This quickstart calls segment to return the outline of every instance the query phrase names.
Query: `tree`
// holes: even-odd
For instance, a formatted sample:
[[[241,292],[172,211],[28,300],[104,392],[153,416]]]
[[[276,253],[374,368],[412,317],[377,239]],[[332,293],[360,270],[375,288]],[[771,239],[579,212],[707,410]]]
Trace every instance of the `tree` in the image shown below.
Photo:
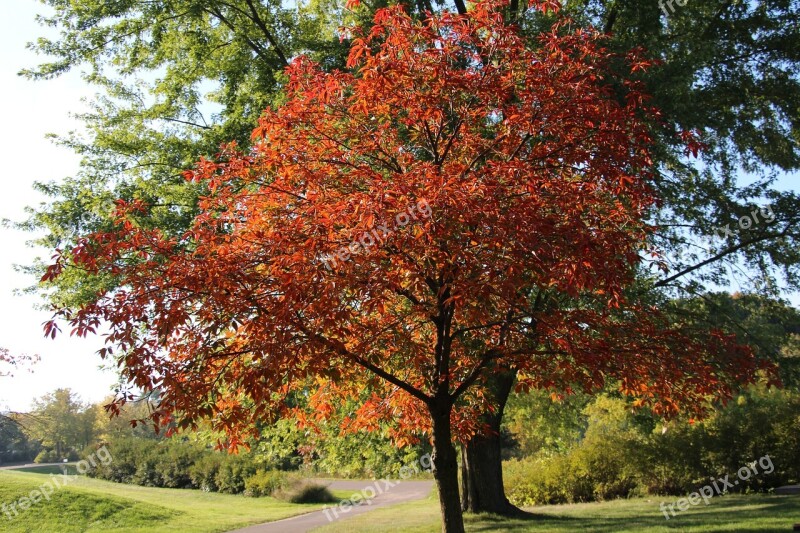
[[[149,439],[155,439],[159,437],[150,426],[145,423],[153,408],[149,402],[142,400],[127,403],[121,411],[115,416],[110,416],[102,407],[113,402],[114,397],[110,396],[101,404],[97,404],[92,406],[97,422],[97,433],[100,440],[105,441],[113,441],[121,438],[130,437]]]
[[[29,440],[23,431],[20,425],[13,416],[3,416],[0,416],[0,464],[18,462],[27,462],[33,460],[38,451],[38,447],[36,443]]]
[[[44,447],[55,450],[56,456],[60,459],[65,457],[70,450],[81,450],[92,442],[95,436],[96,412],[81,402],[80,398],[69,389],[58,389],[35,400],[32,411],[21,419],[25,432],[32,438],[41,442]]]
[[[676,331],[655,310],[629,304],[623,293],[632,283],[650,232],[645,220],[655,200],[645,182],[650,171],[649,135],[639,116],[648,110],[636,84],[626,83],[628,97],[620,104],[609,87],[615,76],[596,32],[568,29],[568,20],[559,20],[533,50],[502,17],[500,4],[486,2],[462,16],[446,13],[415,21],[399,8],[378,10],[372,30],[354,34],[347,71],[327,72],[302,56],[290,63],[284,104],[265,111],[254,133],[254,148],[244,151],[228,145],[215,161],[202,159],[186,177],[209,187],[189,230],[179,236],[142,224],[150,209],[145,202],[118,200],[113,229],[88,234],[71,249],[60,252],[43,279],[50,282],[76,266],[95,276],[115,278],[114,285],[78,308],[62,307],[45,327],[47,335],[58,332],[57,318],[69,319],[77,336],[94,332],[102,322],[110,328],[103,357],[116,357],[129,384],[147,391],[159,390],[160,405],[153,420],[189,429],[206,417],[229,435],[228,446],[237,447],[257,423],[274,414],[293,387],[313,376],[344,386],[369,380],[376,394],[358,412],[373,421],[393,417],[401,427],[431,435],[444,531],[463,531],[453,440],[465,440],[482,430],[477,416],[492,407],[492,392],[484,380],[489,373],[514,371],[522,388],[596,389],[615,380],[623,393],[667,416],[686,403],[700,410],[709,398],[727,398],[737,384],[752,381],[759,366],[752,353],[716,332]],[[631,56],[634,71],[647,64]]]
[[[349,40],[340,41],[336,28],[356,19],[368,29],[376,3],[347,11],[339,3],[313,1],[293,9],[276,2],[237,0],[123,2],[112,5],[96,0],[46,1],[54,12],[41,20],[61,30],[59,41],[41,39],[32,47],[54,59],[24,74],[34,78],[49,78],[72,68],[89,67],[86,79],[102,92],[91,111],[83,116],[90,138],[67,137],[60,141],[85,157],[81,174],[62,183],[39,184],[37,188],[54,201],[34,210],[25,228],[41,230],[43,246],[69,248],[87,231],[111,228],[113,198],[142,199],[155,206],[147,223],[179,236],[191,223],[202,188],[182,183],[180,172],[199,154],[213,154],[221,141],[234,139],[245,147],[255,116],[281,92],[284,59],[306,52],[328,69],[343,66]],[[656,1],[618,2],[607,0],[569,0],[563,4],[579,25],[591,25],[611,34],[607,46],[621,54],[643,45],[663,66],[633,74],[646,82],[662,117],[653,125],[654,157],[660,166],[652,181],[664,206],[657,215],[659,229],[653,236],[670,260],[673,274],[655,282],[688,295],[699,293],[707,280],[722,284],[744,264],[757,275],[738,283],[775,295],[779,270],[796,288],[798,198],[771,188],[775,170],[798,169],[798,90],[796,45],[800,36],[797,1],[759,3],[718,0],[695,1],[664,14]],[[465,501],[465,507],[477,511],[503,512],[510,508],[501,494],[500,443],[491,432],[467,444],[462,452],[483,469],[465,469],[465,481],[479,477],[464,494],[485,494]],[[48,286],[47,297],[57,305],[79,305],[116,283],[115,277],[88,276],[74,269]],[[754,200],[773,204],[776,221],[699,246],[697,237],[715,236],[716,229],[751,212]],[[503,15],[532,37],[549,23],[549,16],[512,0]],[[697,131],[706,145],[702,168],[685,161],[683,144],[675,134],[681,131]],[[502,393],[514,386],[516,374],[497,376],[498,401],[484,422],[498,431],[503,409]],[[418,18],[443,6],[424,1],[403,3]],[[747,187],[736,183],[735,174],[742,167],[760,179]],[[452,5],[463,14],[468,5],[458,0]],[[45,264],[38,264],[30,268],[41,277]],[[208,117],[208,100],[220,113]],[[160,68],[157,82],[150,74]]]
[[[760,357],[773,360],[779,369],[782,383],[788,388],[796,389],[800,384],[800,312],[784,300],[767,298],[755,293],[736,293],[732,295],[724,292],[716,292],[693,298],[682,299],[672,302],[673,312],[695,322],[705,324],[716,329],[722,329],[736,335],[742,343],[750,345]]]

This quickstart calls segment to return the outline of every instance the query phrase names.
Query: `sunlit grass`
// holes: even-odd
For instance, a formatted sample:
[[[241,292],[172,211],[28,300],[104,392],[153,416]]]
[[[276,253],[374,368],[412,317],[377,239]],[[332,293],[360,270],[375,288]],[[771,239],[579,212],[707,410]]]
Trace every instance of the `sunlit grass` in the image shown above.
[[[290,504],[271,498],[250,498],[239,495],[228,495],[190,490],[152,488],[114,483],[70,475],[70,482],[63,488],[56,489],[48,502],[44,500],[10,519],[0,509],[0,531],[12,533],[33,532],[131,532],[223,532],[248,525],[277,520],[323,508],[320,504]],[[0,471],[0,503],[12,504],[53,478],[49,474],[12,471]],[[345,497],[344,493],[333,491],[337,497]]]
[[[710,504],[693,507],[667,521],[659,509],[660,498],[621,500],[599,503],[536,507],[525,509],[533,514],[529,519],[510,519],[488,515],[469,515],[465,517],[467,531],[484,533],[512,531],[546,533],[588,532],[605,533],[644,532],[650,533],[676,531],[693,533],[728,532],[790,532],[794,523],[800,523],[800,496],[748,495],[730,495],[712,499]],[[406,533],[437,533],[441,531],[438,503],[434,498],[383,508],[314,530],[319,533],[383,533],[387,531]],[[676,499],[665,498],[667,504]]]

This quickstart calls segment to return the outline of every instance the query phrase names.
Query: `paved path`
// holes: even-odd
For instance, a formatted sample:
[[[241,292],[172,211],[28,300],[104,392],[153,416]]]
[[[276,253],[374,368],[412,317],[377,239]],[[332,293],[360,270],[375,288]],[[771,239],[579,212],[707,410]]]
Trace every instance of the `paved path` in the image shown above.
[[[51,466],[61,466],[66,463],[30,463],[28,464],[16,464],[4,466],[0,466],[0,470],[7,470],[29,468],[35,468]]]
[[[800,485],[791,485],[779,487],[775,489],[775,494],[782,495],[791,495],[800,494]]]
[[[329,508],[328,512],[322,511],[317,511],[286,519],[248,527],[229,533],[304,533],[314,528],[370,511],[378,508],[424,498],[429,495],[433,486],[433,481],[412,481],[378,480],[376,481],[336,481],[330,482],[329,488],[333,490],[344,490],[359,493],[364,489],[368,495],[374,491],[377,495],[368,503],[360,503],[350,508],[348,512],[344,512],[337,506]],[[334,514],[334,510],[338,513],[338,517]]]

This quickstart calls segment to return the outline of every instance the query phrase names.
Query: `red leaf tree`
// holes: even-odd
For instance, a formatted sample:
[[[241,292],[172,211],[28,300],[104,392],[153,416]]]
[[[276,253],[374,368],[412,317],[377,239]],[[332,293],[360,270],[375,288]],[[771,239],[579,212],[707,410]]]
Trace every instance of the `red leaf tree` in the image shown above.
[[[326,73],[301,56],[288,67],[285,103],[264,113],[254,133],[254,147],[246,153],[228,145],[215,161],[201,160],[186,178],[206,184],[209,191],[190,230],[178,240],[137,224],[149,208],[141,201],[118,202],[118,225],[113,231],[88,235],[73,249],[60,255],[45,277],[52,278],[73,266],[117,278],[121,288],[101,295],[81,309],[58,309],[80,336],[106,324],[108,345],[101,355],[115,357],[132,387],[160,393],[156,422],[191,427],[203,417],[229,434],[228,446],[236,447],[257,422],[273,415],[293,388],[310,380],[341,385],[371,381],[376,393],[360,412],[364,428],[377,418],[394,417],[400,428],[423,432],[431,437],[444,532],[462,531],[454,441],[478,433],[477,414],[491,407],[491,396],[482,383],[488,372],[515,369],[522,387],[595,390],[611,380],[640,402],[668,415],[681,404],[729,396],[735,383],[751,381],[758,367],[751,353],[712,333],[704,339],[668,329],[653,310],[637,308],[623,297],[646,250],[648,213],[655,200],[646,184],[650,165],[648,133],[638,117],[646,111],[644,96],[630,85],[622,102],[611,89],[610,59],[597,34],[558,23],[532,50],[502,18],[498,4],[486,2],[464,15],[442,14],[418,23],[397,8],[380,10],[369,34],[355,34],[347,72]],[[318,404],[337,400],[334,394],[318,394]]]

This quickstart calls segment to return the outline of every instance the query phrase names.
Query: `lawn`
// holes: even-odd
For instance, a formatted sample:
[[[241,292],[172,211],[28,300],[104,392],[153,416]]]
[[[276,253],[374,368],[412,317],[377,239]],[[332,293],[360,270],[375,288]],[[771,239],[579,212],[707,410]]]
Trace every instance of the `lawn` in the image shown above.
[[[43,501],[10,520],[0,509],[0,531],[12,533],[51,531],[65,532],[222,532],[252,524],[276,520],[319,509],[322,505],[293,505],[273,499],[207,493],[191,490],[163,489],[118,484],[71,475],[68,486],[54,491],[49,501]],[[486,515],[466,516],[467,531],[485,533],[510,531],[552,533],[583,531],[592,532],[774,532],[790,532],[794,523],[800,522],[800,496],[730,495],[712,499],[710,505],[699,505],[667,521],[659,509],[660,498],[622,500],[600,503],[528,508],[534,516],[528,519],[505,519]],[[314,530],[319,533],[438,533],[440,529],[438,503],[432,498],[380,509]],[[0,504],[16,502],[54,477],[45,468],[38,473],[0,470]],[[336,491],[335,496],[342,498],[348,496],[348,491]]]
[[[77,476],[69,476],[70,481],[65,487],[55,489],[49,500],[42,501],[11,519],[0,508],[0,531],[12,533],[57,531],[61,533],[98,532],[132,533],[137,532],[222,532],[252,524],[276,520],[320,509],[323,505],[311,504],[302,505],[285,503],[271,498],[250,498],[239,495],[212,494],[194,490],[165,489],[119,484]],[[45,470],[40,473],[12,471],[0,471],[0,504],[12,504],[54,478]],[[335,491],[337,497],[347,496]]]
[[[660,499],[653,498],[645,499],[617,500],[611,502],[527,508],[534,516],[529,519],[507,519],[486,515],[467,515],[465,519],[467,532],[482,533],[511,531],[545,533],[601,532],[605,533],[644,532],[651,533],[673,531],[703,533],[720,532],[752,533],[757,532],[791,532],[794,523],[800,523],[800,496],[748,495],[729,495],[712,499],[708,506],[701,505],[690,509],[667,521],[659,510]],[[439,533],[440,527],[438,503],[433,499],[429,499],[376,510],[344,521],[312,530],[316,533],[384,533],[388,531],[406,533]],[[667,498],[667,504],[675,501]]]

